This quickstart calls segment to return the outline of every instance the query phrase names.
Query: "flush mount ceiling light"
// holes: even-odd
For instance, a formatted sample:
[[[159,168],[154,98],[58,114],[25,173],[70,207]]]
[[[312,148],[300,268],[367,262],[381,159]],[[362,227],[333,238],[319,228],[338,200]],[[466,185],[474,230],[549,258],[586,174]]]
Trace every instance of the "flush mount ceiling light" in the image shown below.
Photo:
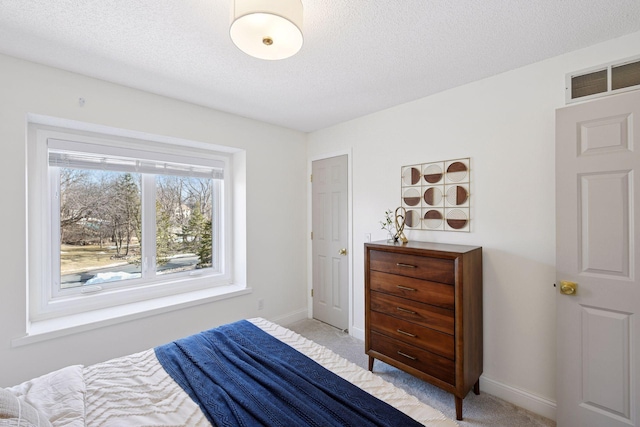
[[[236,46],[241,50],[251,56],[262,59],[273,60],[288,58],[299,51],[303,43],[302,27],[303,9],[301,0],[233,0],[232,17],[233,21],[230,28],[230,36]]]

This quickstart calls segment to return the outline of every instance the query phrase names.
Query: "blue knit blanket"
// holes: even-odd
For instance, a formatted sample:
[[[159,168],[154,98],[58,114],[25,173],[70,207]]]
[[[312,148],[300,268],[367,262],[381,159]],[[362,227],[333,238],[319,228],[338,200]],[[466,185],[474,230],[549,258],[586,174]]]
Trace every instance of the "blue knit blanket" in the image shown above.
[[[329,371],[301,353],[273,337],[248,321],[243,320],[193,335],[156,348],[155,352],[161,364],[168,373],[200,407],[213,426],[280,426],[291,427],[314,426],[399,426],[408,427],[421,425],[406,415]]]

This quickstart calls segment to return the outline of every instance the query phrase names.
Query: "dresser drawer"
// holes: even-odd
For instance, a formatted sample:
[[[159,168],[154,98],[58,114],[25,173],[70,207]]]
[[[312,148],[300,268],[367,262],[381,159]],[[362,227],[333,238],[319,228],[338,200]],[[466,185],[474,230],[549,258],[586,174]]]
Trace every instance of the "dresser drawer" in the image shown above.
[[[443,333],[400,319],[374,311],[370,312],[370,329],[379,332],[390,337],[427,350],[452,360],[455,358],[454,341],[453,335]]]
[[[453,311],[403,298],[397,297],[374,291],[370,292],[370,300],[371,310],[390,315],[399,318],[449,334],[454,334],[454,313]]]
[[[370,269],[372,270],[412,277],[453,285],[455,282],[454,261],[450,259],[445,259],[402,254],[375,250],[371,250],[369,254]]]
[[[434,305],[449,309],[454,309],[454,286],[446,284],[418,279],[376,271],[370,271],[370,289],[424,302]]]
[[[371,333],[371,350],[376,351],[400,362],[404,364],[450,384],[455,384],[455,365],[453,361],[405,343],[385,336],[373,331]]]

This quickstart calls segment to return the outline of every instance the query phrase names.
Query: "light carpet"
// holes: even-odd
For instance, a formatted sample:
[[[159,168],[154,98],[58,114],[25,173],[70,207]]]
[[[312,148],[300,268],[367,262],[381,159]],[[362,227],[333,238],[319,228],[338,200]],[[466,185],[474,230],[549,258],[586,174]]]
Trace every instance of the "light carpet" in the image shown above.
[[[546,427],[552,427],[557,424],[553,421],[523,409],[496,397],[486,393],[481,389],[480,395],[469,393],[463,403],[463,421],[457,421],[461,427],[471,426]],[[293,331],[328,348],[348,360],[366,369],[368,365],[368,357],[364,352],[364,343],[342,331],[319,321],[311,319],[306,319],[285,326]],[[455,420],[455,409],[453,395],[376,359],[373,372],[389,382],[415,396],[423,402],[442,412],[448,417]]]

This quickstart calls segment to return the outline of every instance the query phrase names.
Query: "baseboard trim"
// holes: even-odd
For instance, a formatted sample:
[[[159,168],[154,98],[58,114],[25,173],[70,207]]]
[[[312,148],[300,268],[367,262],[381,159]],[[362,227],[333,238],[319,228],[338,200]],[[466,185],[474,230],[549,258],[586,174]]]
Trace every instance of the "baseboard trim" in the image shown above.
[[[521,389],[511,386],[505,384],[490,378],[483,374],[480,379],[480,387],[481,391],[495,396],[527,410],[555,421],[556,419],[556,402],[531,393]]]
[[[364,330],[359,328],[352,327],[349,332],[351,336],[358,339],[362,341],[364,341],[365,335]]]
[[[286,314],[268,319],[272,322],[280,325],[285,327],[288,325],[301,320],[309,318],[307,308],[305,307],[287,314]]]

